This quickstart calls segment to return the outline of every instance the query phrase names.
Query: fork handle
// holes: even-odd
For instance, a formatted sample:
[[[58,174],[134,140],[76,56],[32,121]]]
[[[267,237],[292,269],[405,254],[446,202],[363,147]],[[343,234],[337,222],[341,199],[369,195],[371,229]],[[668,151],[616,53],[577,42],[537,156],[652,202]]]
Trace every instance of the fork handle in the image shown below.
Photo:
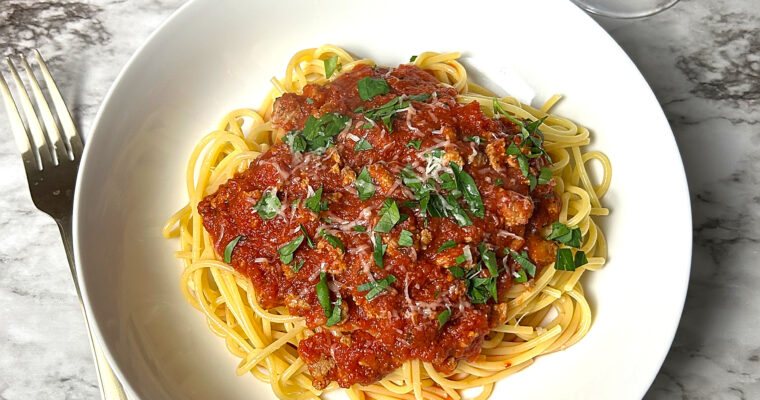
[[[72,276],[84,318],[90,342],[101,391],[101,397],[105,400],[129,400],[121,384],[115,375],[99,344],[93,335],[89,319],[83,304],[80,288],[78,283],[76,270],[74,262],[72,224],[71,214],[64,217],[55,219],[59,229]]]

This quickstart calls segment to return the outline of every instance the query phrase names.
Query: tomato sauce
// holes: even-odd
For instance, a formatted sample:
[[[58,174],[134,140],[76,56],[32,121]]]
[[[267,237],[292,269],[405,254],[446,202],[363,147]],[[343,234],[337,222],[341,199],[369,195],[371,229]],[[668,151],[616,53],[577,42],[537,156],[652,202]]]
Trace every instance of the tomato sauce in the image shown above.
[[[475,360],[491,327],[504,321],[507,310],[505,295],[522,267],[507,254],[525,251],[539,269],[553,261],[557,246],[539,235],[539,230],[557,220],[561,204],[551,181],[532,187],[516,161],[504,152],[511,143],[521,143],[520,127],[506,118],[488,118],[477,103],[458,104],[455,90],[441,84],[430,74],[412,65],[387,68],[360,65],[324,86],[307,85],[301,95],[288,93],[275,101],[272,121],[277,130],[300,133],[310,119],[337,112],[348,121],[332,139],[335,145],[315,151],[295,151],[285,142],[279,142],[199,204],[198,210],[219,254],[237,237],[241,236],[231,255],[231,266],[251,280],[262,307],[286,306],[291,314],[304,317],[313,334],[299,343],[298,352],[309,368],[315,388],[324,388],[334,380],[342,387],[376,382],[411,358],[426,361],[442,372],[451,372],[460,360]],[[400,178],[405,166],[421,177],[432,177],[435,190],[442,190],[435,174],[451,170],[454,162],[474,180],[482,203],[482,218],[476,216],[463,197],[451,200],[469,215],[470,225],[459,223],[455,218],[422,213],[415,191]],[[495,279],[496,302],[492,296],[475,301],[467,277],[455,276],[452,266],[475,272],[474,277],[489,278],[492,274],[478,262],[483,247],[494,251],[499,270]],[[385,248],[380,268],[374,256],[376,228],[387,198],[396,201],[401,217],[387,233],[378,233]],[[366,77],[385,81],[389,90],[362,101],[357,86]],[[366,115],[396,99],[409,104],[394,111],[388,126]],[[376,192],[366,200],[360,200],[356,179],[366,167]],[[293,261],[285,265],[277,251],[306,232],[314,247],[305,239],[292,254]],[[276,195],[279,205],[265,218],[256,210],[263,196]],[[360,286],[380,282],[392,275],[396,279],[372,298]],[[329,291],[331,314],[321,305],[317,287],[323,277]],[[321,187],[323,206],[315,211],[305,204]],[[540,157],[529,160],[530,172],[536,174],[547,161]],[[340,308],[339,320],[326,327],[334,308]],[[367,141],[372,148],[356,152],[359,141]],[[411,243],[401,238],[403,230],[411,234]]]

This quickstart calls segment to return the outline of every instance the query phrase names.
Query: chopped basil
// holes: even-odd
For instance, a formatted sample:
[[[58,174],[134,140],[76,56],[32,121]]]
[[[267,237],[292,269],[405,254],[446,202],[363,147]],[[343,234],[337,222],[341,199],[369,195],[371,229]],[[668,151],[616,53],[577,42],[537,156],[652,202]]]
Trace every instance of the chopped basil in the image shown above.
[[[282,140],[290,147],[292,152],[301,152],[306,150],[307,146],[307,143],[300,130],[290,130]]]
[[[326,272],[320,272],[320,281],[316,284],[315,288],[318,300],[325,314],[328,318],[332,313],[330,301],[330,291],[327,283]]]
[[[496,277],[483,278],[477,277],[473,277],[467,280],[468,292],[468,296],[473,304],[479,304],[486,303],[489,298],[490,297],[497,301],[496,281]]]
[[[304,240],[304,235],[300,235],[295,238],[280,248],[278,250],[280,261],[284,264],[290,264],[293,260],[293,254],[302,243]]]
[[[357,177],[355,182],[355,186],[357,190],[359,199],[364,201],[370,198],[374,195],[375,191],[375,187],[372,182],[368,169],[365,166]]]
[[[424,102],[428,100],[431,96],[431,95],[427,93],[422,93],[424,94],[411,95],[407,96],[408,99],[413,101]]]
[[[516,155],[523,154],[514,142],[511,142],[509,146],[506,149],[506,154],[511,155]]]
[[[529,183],[529,191],[532,192],[535,188],[537,185],[537,179],[535,175],[529,174],[527,176]]]
[[[513,251],[510,252],[511,257],[517,261],[528,274],[529,276],[534,277],[537,269],[536,265],[531,262],[529,258],[527,252],[523,251],[519,254]]]
[[[350,120],[347,116],[336,113],[328,113],[319,118],[309,115],[303,129],[290,131],[283,140],[286,144],[290,145],[292,152],[307,151],[321,153],[326,149],[334,145],[334,137],[343,130]]]
[[[354,147],[354,152],[358,152],[372,149],[373,147],[371,143],[362,137],[356,144],[355,149]]]
[[[416,149],[417,150],[419,150],[421,145],[422,140],[411,140],[407,143],[406,147],[412,147]]]
[[[409,247],[413,245],[414,243],[411,232],[406,230],[402,230],[398,240],[398,244],[403,247]]]
[[[438,248],[437,252],[439,253],[443,251],[454,247],[458,245],[457,244],[454,240],[449,240],[445,242]]]
[[[293,208],[297,208],[300,203],[301,199],[297,199],[299,198],[295,199],[291,202],[291,207]]]
[[[319,186],[321,187],[316,191],[315,191],[313,195],[307,198],[304,202],[304,206],[308,209],[318,214],[322,210],[321,203],[322,202],[321,197],[322,199],[323,186]]]
[[[519,277],[516,277],[514,281],[517,283],[522,283],[527,282],[528,279],[526,274],[525,270],[521,269],[517,271],[516,271],[519,275]]]
[[[357,289],[359,291],[370,291],[364,296],[369,302],[378,296],[389,286],[396,281],[395,275],[390,274],[384,278],[380,280],[369,282],[358,286]]]
[[[325,326],[329,327],[334,325],[341,321],[341,310],[342,298],[338,297],[326,322]]]
[[[494,183],[495,186],[500,186],[504,183],[503,182],[502,178],[498,178]]]
[[[446,309],[441,312],[437,317],[439,322],[439,328],[437,329],[441,329],[449,319],[451,314],[451,310],[450,309]]]
[[[455,179],[453,178],[451,174],[447,173],[444,173],[438,176],[441,181],[441,186],[440,186],[442,190],[447,190],[452,191],[456,189],[457,189],[457,183]]]
[[[314,100],[310,98],[307,98],[306,101],[309,104],[314,104]]]
[[[335,56],[325,60],[324,61],[325,77],[329,79],[331,77],[335,70],[337,66],[339,56]]]
[[[386,199],[380,212],[381,218],[376,224],[373,230],[376,232],[388,233],[400,220],[400,213],[397,205],[395,201],[391,199]]]
[[[234,249],[239,241],[243,236],[238,236],[229,242],[224,251],[224,259],[225,263],[230,264],[231,262],[231,256]]]
[[[459,190],[464,194],[465,202],[467,203],[471,213],[477,217],[482,218],[484,217],[484,208],[480,193],[474,180],[471,175],[470,175],[459,167],[459,165],[454,162],[450,162],[450,167],[452,168]]]
[[[282,204],[275,193],[270,191],[266,191],[253,207],[253,208],[258,214],[261,218],[266,220],[274,218],[277,214]]]
[[[300,260],[291,266],[291,270],[295,273],[297,273],[303,266],[305,262],[305,260]]]
[[[538,177],[538,184],[543,185],[547,184],[551,179],[553,175],[552,170],[548,168],[545,167],[541,168],[540,173]]]
[[[553,240],[571,247],[580,248],[582,237],[580,228],[571,228],[559,222],[552,223],[552,232],[545,238],[548,240]]]
[[[369,122],[365,122],[361,127],[361,129],[365,129],[364,130],[372,128],[374,125],[373,123]]]
[[[580,250],[575,252],[574,262],[575,268],[576,268],[580,267],[588,263],[588,261],[585,252]]]
[[[397,111],[408,107],[410,103],[407,101],[401,101],[401,97],[395,97],[379,107],[365,111],[362,107],[356,109],[355,112],[364,112],[366,117],[372,120],[381,121],[390,134],[393,131],[392,126],[393,119]]]
[[[568,271],[575,271],[575,266],[571,249],[562,248],[557,250],[554,268],[557,270]]]
[[[360,96],[361,100],[366,101],[370,100],[376,96],[385,94],[389,93],[390,89],[387,83],[384,79],[378,78],[365,77],[358,81],[357,85],[357,89]]]
[[[380,268],[384,268],[383,257],[385,252],[388,246],[382,243],[382,238],[380,233],[375,233],[375,244],[373,252],[373,257],[375,262]]]
[[[414,56],[411,56],[409,61],[410,63],[414,62],[417,58],[417,55],[412,55]]]
[[[338,248],[345,253],[345,249],[344,245],[341,240],[337,237],[328,233],[327,233],[324,229],[320,231],[321,236],[322,236],[326,239],[328,243],[334,247]]]
[[[355,225],[352,229],[356,232],[364,232],[366,231],[366,227],[359,225]]]
[[[529,168],[529,163],[527,158],[521,153],[522,154],[518,154],[517,158],[520,170],[525,177],[529,176],[530,173]]]
[[[479,136],[467,136],[463,139],[466,141],[473,142],[478,145],[480,145],[483,138]]]
[[[495,252],[487,249],[484,243],[480,243],[479,249],[481,254],[481,259],[483,263],[486,267],[492,277],[498,277],[498,269]]]
[[[300,229],[304,236],[305,236],[307,243],[307,244],[310,248],[314,248],[315,246],[313,242],[305,228],[303,224],[300,224]]]
[[[436,298],[440,295],[440,291],[438,290],[437,290],[434,295],[434,298]]]
[[[448,268],[451,274],[456,278],[464,278],[465,274],[465,270],[462,268],[458,266],[453,266]]]

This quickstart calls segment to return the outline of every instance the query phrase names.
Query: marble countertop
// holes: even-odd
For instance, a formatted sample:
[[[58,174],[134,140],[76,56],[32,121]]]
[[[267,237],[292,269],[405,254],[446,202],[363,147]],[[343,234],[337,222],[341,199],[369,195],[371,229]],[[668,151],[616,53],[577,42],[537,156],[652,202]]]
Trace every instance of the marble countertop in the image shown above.
[[[760,399],[760,299],[756,294],[760,286],[760,132],[760,13],[755,0],[712,1],[708,0],[684,0],[668,11],[647,19],[625,21],[597,19],[629,54],[649,82],[662,105],[674,131],[686,169],[692,200],[694,232],[692,275],[682,321],[669,355],[645,399]],[[3,111],[0,115],[0,196],[0,322],[0,399],[97,399],[97,383],[81,312],[54,222],[36,210],[28,193],[25,176]],[[87,133],[103,96],[128,58],[148,36],[183,0],[107,0],[61,1],[3,0],[0,6],[0,51],[4,57],[13,49],[27,54],[36,47],[45,55],[80,130]]]

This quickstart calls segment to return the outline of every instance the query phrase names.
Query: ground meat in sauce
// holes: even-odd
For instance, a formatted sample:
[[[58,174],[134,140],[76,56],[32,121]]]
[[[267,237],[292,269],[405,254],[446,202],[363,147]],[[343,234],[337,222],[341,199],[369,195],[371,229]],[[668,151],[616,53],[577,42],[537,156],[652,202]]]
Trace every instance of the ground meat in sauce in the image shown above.
[[[336,113],[349,117],[351,124],[335,137],[335,145],[322,153],[294,152],[281,141],[199,204],[198,211],[219,255],[235,237],[242,236],[232,254],[232,267],[251,279],[259,302],[266,308],[285,305],[291,314],[302,316],[314,334],[299,343],[298,352],[309,368],[315,388],[324,388],[334,380],[342,387],[375,382],[411,358],[426,361],[442,372],[451,372],[460,360],[474,360],[488,331],[506,318],[506,304],[492,301],[473,305],[464,279],[456,278],[448,268],[457,264],[455,259],[468,249],[477,263],[478,245],[486,242],[495,252],[501,269],[497,282],[498,298],[502,300],[513,281],[512,272],[521,268],[514,260],[502,261],[508,250],[525,251],[539,268],[551,263],[556,247],[537,232],[557,219],[561,204],[553,189],[553,180],[530,191],[529,182],[503,151],[513,141],[519,143],[519,127],[506,119],[486,117],[477,103],[458,105],[455,90],[441,85],[432,75],[412,65],[402,65],[393,69],[360,65],[324,86],[307,85],[301,95],[287,93],[274,102],[273,125],[284,132],[303,129],[308,117]],[[422,215],[416,206],[404,203],[415,195],[399,180],[399,172],[410,163],[421,177],[427,167],[424,155],[433,148],[443,150],[444,170],[452,160],[473,177],[483,200],[484,218],[470,217],[473,225],[461,226],[452,219]],[[382,269],[373,262],[373,231],[384,199],[393,198],[408,217],[380,236],[387,248]],[[395,114],[390,134],[380,121],[369,123],[361,111],[381,106],[400,95],[431,94],[425,101],[411,101],[411,107]],[[342,315],[339,323],[326,328],[327,317],[314,290],[322,272],[326,272],[333,303],[340,295]],[[391,90],[366,101],[360,100],[356,82],[367,76],[385,79]],[[311,249],[305,240],[295,252],[292,264],[282,265],[277,250],[302,233],[301,224],[315,244]],[[272,219],[262,219],[253,207],[267,191],[276,193],[283,206]],[[397,280],[369,302],[358,286],[391,275]],[[376,190],[374,196],[362,202],[353,183],[366,166]],[[303,200],[321,187],[328,205],[318,214],[304,207]],[[402,229],[412,233],[413,246],[400,246],[398,242]],[[340,239],[345,252],[327,242],[322,230]],[[359,137],[373,145],[371,150],[354,152]],[[439,314],[451,309],[450,319],[439,328]],[[531,159],[531,172],[536,173],[543,159]],[[440,246],[451,239],[457,245],[439,252]],[[469,136],[481,136],[480,144],[464,139]],[[421,140],[419,150],[409,144],[411,140]],[[353,229],[354,224],[367,228],[363,233]],[[469,269],[475,265],[466,260],[461,266]],[[302,267],[295,273],[291,266],[302,263]],[[484,269],[479,276],[488,277],[490,272]]]

